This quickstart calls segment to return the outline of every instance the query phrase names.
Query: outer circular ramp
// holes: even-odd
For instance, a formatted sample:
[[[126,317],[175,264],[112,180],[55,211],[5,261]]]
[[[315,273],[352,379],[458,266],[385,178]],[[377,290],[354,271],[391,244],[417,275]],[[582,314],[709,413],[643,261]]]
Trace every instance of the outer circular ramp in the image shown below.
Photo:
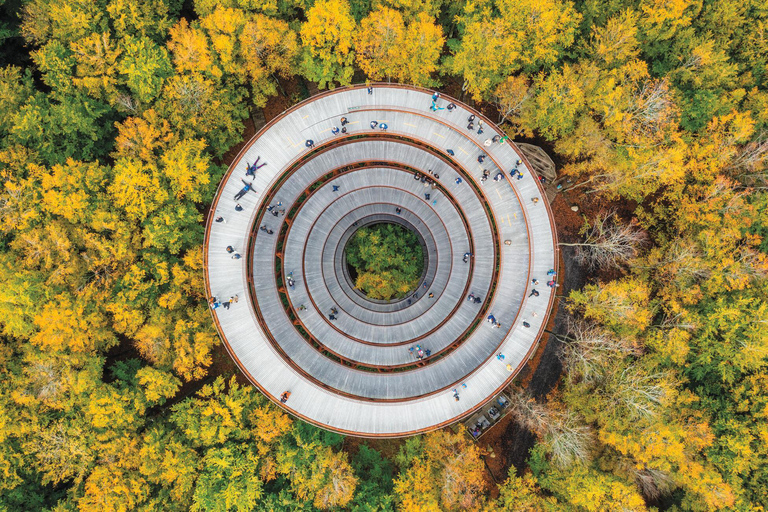
[[[320,427],[356,436],[389,437],[417,434],[450,424],[477,410],[504,388],[525,364],[545,327],[554,297],[547,273],[557,268],[556,241],[552,215],[539,181],[514,143],[497,141],[504,133],[477,112],[453,99],[440,97],[433,111],[433,91],[389,84],[375,84],[371,95],[365,86],[341,88],[309,98],[271,121],[242,149],[221,182],[207,220],[205,262],[207,293],[222,300],[239,297],[230,307],[211,310],[214,320],[228,351],[246,376],[267,396],[293,414]],[[343,246],[358,227],[378,222],[396,222],[416,232],[425,254],[425,273],[415,293],[396,301],[372,301],[355,289],[345,269]],[[257,160],[261,166],[252,177],[246,176],[246,168]],[[254,187],[235,201],[244,179]],[[420,359],[410,348],[417,346],[431,354]],[[226,247],[230,246],[243,257],[234,260]],[[291,392],[286,404],[278,400],[285,390]],[[346,132],[334,134],[344,117]],[[501,326],[495,328],[487,319],[491,314]],[[480,298],[480,303],[466,300],[470,293]]]

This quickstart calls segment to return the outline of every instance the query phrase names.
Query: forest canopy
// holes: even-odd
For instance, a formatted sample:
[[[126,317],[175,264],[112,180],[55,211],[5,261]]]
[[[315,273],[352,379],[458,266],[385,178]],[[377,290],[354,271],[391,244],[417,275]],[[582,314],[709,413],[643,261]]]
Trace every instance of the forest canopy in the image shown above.
[[[388,223],[380,223],[358,229],[350,238],[345,248],[345,257],[348,265],[354,272],[355,287],[365,293],[370,299],[389,300],[395,298],[403,298],[417,287],[424,268],[424,254],[418,238],[414,232],[398,224]]]
[[[513,510],[761,510],[768,507],[768,286],[768,195],[768,4],[763,0],[458,1],[368,0],[3,0],[0,9],[0,510],[348,510],[352,511]],[[495,483],[485,467],[486,447],[446,430],[380,445],[344,438],[290,418],[237,375],[218,339],[207,308],[202,267],[204,214],[234,149],[259,115],[276,114],[315,90],[379,80],[439,88],[494,118],[513,140],[535,141],[552,154],[561,177],[558,201],[601,205],[579,218],[581,233],[561,233],[563,259],[589,269],[584,286],[559,290],[567,317],[549,339],[558,352],[562,374],[545,393],[514,388],[513,412],[518,434],[507,448],[530,438],[531,449]]]

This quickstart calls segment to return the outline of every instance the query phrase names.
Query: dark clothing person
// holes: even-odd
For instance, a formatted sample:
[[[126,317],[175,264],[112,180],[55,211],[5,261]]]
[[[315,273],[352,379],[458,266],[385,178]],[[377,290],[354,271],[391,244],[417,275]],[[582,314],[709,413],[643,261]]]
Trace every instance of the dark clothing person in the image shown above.
[[[524,327],[529,328],[530,328],[530,324],[526,321],[525,320],[522,324]]]
[[[333,185],[332,188],[333,190],[331,191],[336,192],[338,191],[340,187],[337,185]]]
[[[338,135],[340,132],[339,128],[337,127],[333,127],[332,130],[333,135]]]
[[[342,117],[340,120],[341,125],[342,127],[349,123],[346,117]]]
[[[486,157],[486,155],[482,154],[478,156],[477,160],[481,165]]]
[[[224,218],[221,216],[220,216],[215,219],[215,222],[222,223],[220,222],[224,222]]]
[[[244,180],[240,180],[246,185],[233,197],[236,201],[243,197],[247,192],[251,190],[252,186],[252,183],[249,183]]]
[[[449,103],[449,105],[447,107],[448,110],[451,111],[457,107],[452,103]]]
[[[532,289],[531,294],[530,292],[529,297],[534,296],[538,296],[540,295],[538,291],[536,289]]]
[[[228,253],[232,253],[234,252],[234,248],[231,246],[227,246],[226,250]]]
[[[369,95],[372,95],[373,93],[373,88],[369,86],[367,89]]]
[[[453,150],[452,149],[448,149],[447,152],[449,155],[454,156],[455,156],[455,154]]]
[[[475,116],[476,115],[472,114],[468,117],[468,122],[471,123],[475,120]]]
[[[237,205],[236,203],[235,210],[239,212],[242,211],[243,211],[243,207],[238,203]]]
[[[310,139],[307,139],[305,142],[305,146],[308,148],[310,148],[314,147],[314,141]]]
[[[374,120],[375,121],[371,121],[370,125],[371,129],[375,129],[378,124],[378,122]]]

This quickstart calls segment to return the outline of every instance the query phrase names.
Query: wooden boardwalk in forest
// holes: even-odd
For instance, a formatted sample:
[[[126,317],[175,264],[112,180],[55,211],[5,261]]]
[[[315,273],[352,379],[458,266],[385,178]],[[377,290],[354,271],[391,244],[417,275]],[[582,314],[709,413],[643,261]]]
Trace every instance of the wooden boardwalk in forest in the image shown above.
[[[209,294],[224,301],[237,294],[238,302],[211,312],[232,357],[253,383],[276,402],[285,390],[292,393],[284,407],[293,414],[325,428],[362,436],[394,436],[426,431],[453,422],[471,413],[502,389],[524,365],[545,326],[555,291],[546,285],[548,270],[556,268],[556,241],[551,213],[540,185],[513,144],[490,142],[499,130],[473,110],[451,99],[438,99],[439,111],[430,111],[432,91],[377,83],[370,95],[364,86],[337,89],[314,97],[290,109],[264,127],[241,152],[222,181],[212,208],[206,235],[206,282]],[[344,268],[343,245],[360,225],[382,221],[401,223],[417,232],[427,254],[424,279],[414,295],[393,303],[372,302],[354,290]],[[267,162],[252,179],[245,176],[246,164]],[[419,361],[408,348],[418,345],[432,354]],[[243,179],[254,187],[237,201],[233,198],[243,187]],[[347,118],[346,133],[332,134],[343,116]],[[485,320],[490,313],[502,324],[497,329]],[[226,247],[231,246],[244,257],[233,260]],[[483,299],[480,305],[466,299],[470,292]],[[295,281],[293,288],[284,284],[289,272]],[[420,176],[434,178],[434,185],[421,181]],[[468,127],[470,115],[475,115],[472,131]],[[509,174],[517,166],[522,178]],[[478,134],[478,120],[482,120],[483,134]],[[452,100],[456,109],[444,109]]]

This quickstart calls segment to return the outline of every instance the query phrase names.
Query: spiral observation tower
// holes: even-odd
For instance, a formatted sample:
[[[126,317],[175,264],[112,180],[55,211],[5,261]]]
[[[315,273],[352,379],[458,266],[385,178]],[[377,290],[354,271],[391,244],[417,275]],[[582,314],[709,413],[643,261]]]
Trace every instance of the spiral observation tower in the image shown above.
[[[397,437],[429,431],[462,419],[480,408],[508,384],[529,359],[548,320],[556,289],[547,285],[557,267],[557,243],[552,215],[537,176],[517,149],[495,125],[467,106],[426,89],[388,84],[339,88],[307,99],[272,120],[252,138],[235,159],[221,183],[208,216],[205,259],[207,294],[218,299],[212,306],[213,319],[230,355],[252,383],[289,413],[321,427],[346,434],[368,437]],[[414,232],[423,250],[424,264],[418,287],[404,297],[391,301],[372,300],[356,289],[345,262],[344,247],[357,228],[377,223],[394,223]]]

